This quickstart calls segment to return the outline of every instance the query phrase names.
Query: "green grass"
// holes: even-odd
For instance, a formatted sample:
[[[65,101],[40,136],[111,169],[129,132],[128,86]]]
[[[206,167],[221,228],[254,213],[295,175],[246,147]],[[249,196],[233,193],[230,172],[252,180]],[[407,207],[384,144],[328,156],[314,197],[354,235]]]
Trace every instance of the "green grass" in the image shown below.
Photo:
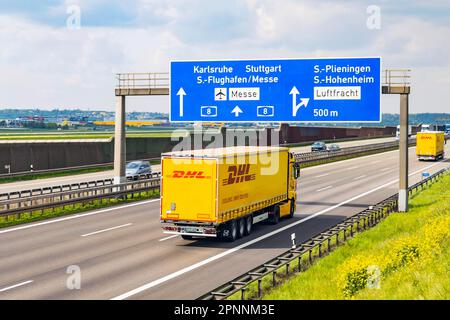
[[[109,139],[114,137],[114,131],[101,131],[97,132],[93,131],[59,131],[40,130],[36,131],[32,131],[10,132],[0,131],[0,140],[50,140],[93,139]],[[172,137],[172,134],[178,130],[175,129],[167,129],[163,130],[131,130],[127,131],[127,137],[132,138],[168,138]],[[186,131],[184,131],[177,134],[179,135]]]
[[[0,216],[0,228],[10,227],[16,225],[33,222],[64,216],[72,214],[114,206],[122,204],[154,198],[159,198],[159,190],[151,190],[147,192],[136,193],[132,195],[130,194],[123,198],[105,200],[107,199],[94,200],[88,203],[79,203],[72,205],[63,206],[52,209],[46,209],[42,212],[40,211],[24,213],[19,215]]]
[[[450,174],[446,174],[441,180],[425,190],[415,195],[410,202],[410,211],[406,213],[394,213],[375,227],[356,236],[327,256],[318,260],[307,270],[293,277],[283,284],[267,293],[263,299],[285,299],[289,300],[306,299],[450,299],[450,232],[449,218],[450,214]],[[413,244],[416,240],[420,245],[426,238],[426,229],[435,222],[443,230],[445,235],[435,251],[426,252],[420,251],[419,257],[403,264],[390,271],[386,271],[381,267],[382,275],[379,289],[363,288],[350,297],[343,292],[342,278],[348,265],[355,261],[383,261],[391,255],[395,258],[399,257],[399,251],[395,251],[399,243],[405,239]],[[428,253],[433,258],[427,259]]]

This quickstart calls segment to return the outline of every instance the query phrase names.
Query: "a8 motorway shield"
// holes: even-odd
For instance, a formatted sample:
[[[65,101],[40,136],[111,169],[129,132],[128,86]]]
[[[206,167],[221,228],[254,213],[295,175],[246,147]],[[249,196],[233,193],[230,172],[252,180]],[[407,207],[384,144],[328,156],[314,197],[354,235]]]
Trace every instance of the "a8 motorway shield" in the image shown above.
[[[381,89],[380,77],[381,71],[381,57],[369,58],[330,58],[308,59],[264,60],[191,61],[172,61],[170,76],[170,121],[175,122],[377,122],[381,121],[380,103]]]

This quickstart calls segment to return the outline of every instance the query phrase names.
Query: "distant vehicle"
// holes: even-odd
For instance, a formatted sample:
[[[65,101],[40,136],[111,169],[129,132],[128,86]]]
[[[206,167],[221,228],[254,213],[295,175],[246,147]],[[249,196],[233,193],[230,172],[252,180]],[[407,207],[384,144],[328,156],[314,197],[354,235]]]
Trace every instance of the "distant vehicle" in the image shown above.
[[[400,125],[397,126],[396,135],[396,139],[399,140],[400,138]],[[412,126],[410,126],[412,125],[408,126],[408,137],[411,137],[412,135]]]
[[[328,151],[332,152],[336,152],[341,150],[340,146],[336,144],[330,144],[332,145],[328,146]]]
[[[446,134],[450,134],[450,124],[445,124],[445,129],[444,129]]]
[[[311,151],[313,152],[320,151],[326,151],[327,149],[327,147],[325,143],[321,141],[315,141],[311,147]]]
[[[443,159],[444,155],[444,132],[431,131],[429,132],[421,132],[417,134],[417,139],[416,154],[419,160],[436,160],[440,158]]]
[[[421,132],[428,132],[432,131],[432,129],[431,125],[425,124],[424,123],[421,127]]]
[[[152,172],[151,166],[149,162],[147,161],[135,161],[128,163],[126,167],[126,175],[127,179],[132,179],[137,180],[141,175],[145,175],[148,177]]]

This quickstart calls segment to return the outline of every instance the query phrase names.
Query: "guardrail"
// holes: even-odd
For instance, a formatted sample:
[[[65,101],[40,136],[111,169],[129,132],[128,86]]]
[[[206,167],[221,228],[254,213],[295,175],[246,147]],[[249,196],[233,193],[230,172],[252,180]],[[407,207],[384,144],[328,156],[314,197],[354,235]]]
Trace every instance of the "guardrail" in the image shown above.
[[[169,73],[165,72],[161,72],[159,73],[120,73],[116,75],[118,81],[117,88],[120,89],[143,89],[151,88],[149,89],[168,88],[169,86]]]
[[[241,299],[245,301],[248,288],[251,284],[256,284],[255,296],[250,298],[260,299],[264,290],[262,283],[264,277],[271,277],[269,287],[275,287],[279,284],[278,277],[282,277],[286,280],[291,274],[303,272],[317,259],[330,252],[346,241],[357,233],[372,227],[377,224],[391,213],[396,211],[398,206],[398,193],[365,210],[324,231],[278,256],[227,283],[200,297],[197,299],[204,300],[223,300],[241,291]],[[410,195],[415,192],[433,182],[439,177],[450,171],[450,166],[439,171],[409,188]]]
[[[6,217],[16,215],[19,219],[22,214],[29,213],[38,213],[43,214],[45,209],[53,209],[59,207],[65,207],[69,205],[73,205],[81,203],[91,203],[95,200],[109,200],[144,192],[159,189],[160,183],[160,174],[155,174],[151,179],[139,179],[135,181],[118,184],[107,183],[99,186],[82,188],[68,189],[58,192],[44,193],[27,197],[18,197],[0,201],[0,217]]]
[[[80,190],[101,186],[112,185],[115,179],[109,178],[110,179],[105,179],[83,182],[68,184],[52,186],[51,187],[37,188],[6,193],[0,194],[0,201],[11,200],[15,199],[28,198],[36,196],[53,194],[65,192],[65,191]],[[136,176],[138,180],[144,179],[155,178],[160,177],[160,172],[154,172],[154,173]]]
[[[106,163],[94,164],[88,165],[78,166],[59,168],[28,171],[0,174],[0,179],[19,177],[23,177],[33,175],[38,175],[52,173],[58,173],[70,171],[90,169],[97,169],[105,167],[112,166],[114,162],[110,162]],[[134,160],[132,161],[151,161],[160,160],[160,157],[153,158],[148,158],[144,159]]]

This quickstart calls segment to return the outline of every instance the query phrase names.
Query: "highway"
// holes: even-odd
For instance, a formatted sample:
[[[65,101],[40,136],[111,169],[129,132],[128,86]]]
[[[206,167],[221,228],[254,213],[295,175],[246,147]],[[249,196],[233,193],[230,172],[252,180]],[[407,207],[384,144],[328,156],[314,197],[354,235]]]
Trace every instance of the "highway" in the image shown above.
[[[71,184],[90,181],[109,179],[113,177],[113,171],[105,171],[101,172],[82,174],[41,179],[26,181],[22,181],[10,183],[0,184],[0,193],[7,193],[16,191],[20,191],[61,185],[64,184]],[[337,143],[342,147],[347,147],[394,141],[396,139],[391,137],[392,138],[384,138],[359,140]],[[310,152],[310,146],[305,147],[296,147],[291,149],[295,152],[301,153]],[[154,165],[151,169],[155,172],[160,171],[160,165]]]
[[[384,153],[304,169],[298,182],[298,208],[294,219],[283,220],[279,225],[257,225],[252,235],[232,243],[219,242],[213,239],[186,241],[177,236],[168,236],[161,233],[159,219],[159,199],[152,200],[0,230],[0,299],[193,299],[274,257],[288,249],[291,245],[290,234],[295,232],[299,243],[395,193],[398,183],[398,150]],[[410,148],[410,184],[419,181],[424,170],[432,173],[450,165],[450,160],[439,162],[420,162],[415,159],[415,148]],[[69,290],[66,285],[68,277],[67,268],[72,265],[80,266],[81,274],[81,289]],[[446,153],[450,154],[450,144],[446,144]]]

